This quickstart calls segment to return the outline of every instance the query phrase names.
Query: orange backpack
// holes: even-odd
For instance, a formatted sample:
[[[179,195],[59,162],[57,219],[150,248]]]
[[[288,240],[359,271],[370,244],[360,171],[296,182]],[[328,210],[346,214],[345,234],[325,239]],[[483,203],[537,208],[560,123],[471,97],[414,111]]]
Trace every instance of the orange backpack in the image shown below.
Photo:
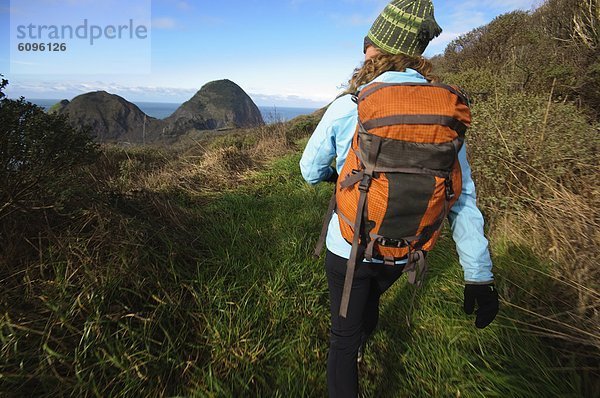
[[[409,281],[415,284],[417,270],[425,271],[424,257],[426,252],[432,249],[439,235],[443,222],[462,190],[462,179],[458,153],[463,144],[466,131],[471,121],[468,99],[458,88],[434,83],[370,83],[353,98],[358,106],[358,122],[351,146],[336,186],[336,206],[342,235],[352,248],[347,270],[340,311],[342,317],[346,316],[354,272],[357,263],[363,260],[380,259],[387,265],[393,265],[397,260],[408,259],[404,270],[409,273]]]

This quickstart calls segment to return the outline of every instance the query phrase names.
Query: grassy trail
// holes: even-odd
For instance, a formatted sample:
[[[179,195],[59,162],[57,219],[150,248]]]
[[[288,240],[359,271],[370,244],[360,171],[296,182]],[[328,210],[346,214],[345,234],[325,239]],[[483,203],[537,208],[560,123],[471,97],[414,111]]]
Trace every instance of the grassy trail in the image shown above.
[[[277,159],[261,172],[249,174],[237,188],[204,196],[150,192],[139,198],[121,197],[114,205],[126,218],[95,220],[90,241],[81,240],[77,231],[73,239],[62,242],[71,254],[64,258],[65,249],[51,247],[39,256],[39,264],[22,272],[27,283],[18,282],[4,293],[21,301],[22,307],[3,307],[0,319],[0,396],[223,397],[326,397],[325,379],[329,321],[328,298],[323,261],[314,261],[310,256],[331,191],[331,185],[307,186],[298,172],[298,153]],[[411,315],[412,327],[408,328],[405,321],[411,290],[403,279],[383,297],[379,327],[367,349],[365,364],[361,369],[362,392],[368,397],[580,397],[580,380],[571,372],[558,365],[544,341],[516,326],[515,321],[532,322],[505,305],[498,319],[487,330],[476,330],[473,319],[462,313],[462,273],[448,233],[430,256],[430,276],[420,294],[419,305]],[[538,277],[516,270],[510,248],[497,248],[495,263],[500,290],[505,295],[529,295],[548,288]],[[502,279],[511,272],[526,288],[517,290]],[[111,230],[128,238],[109,246]]]
[[[327,290],[322,261],[311,261],[310,255],[330,193],[331,186],[310,187],[302,182],[297,169],[298,156],[289,156],[274,163],[269,170],[252,176],[252,182],[235,191],[225,194],[205,209],[206,218],[205,244],[212,249],[206,260],[216,271],[210,284],[215,296],[210,305],[217,316],[211,319],[211,332],[207,342],[217,369],[204,369],[199,375],[204,382],[196,390],[200,395],[267,396],[324,396],[328,325]],[[542,341],[522,333],[507,317],[516,317],[506,307],[492,327],[480,331],[473,326],[473,319],[462,314],[462,273],[448,233],[430,257],[430,276],[420,296],[418,308],[411,314],[412,328],[407,328],[405,319],[412,290],[403,279],[386,294],[382,303],[380,326],[367,350],[366,364],[361,370],[364,395],[374,397],[559,397],[578,396],[566,375],[554,370],[550,353],[545,350]],[[498,257],[496,267],[509,260]]]

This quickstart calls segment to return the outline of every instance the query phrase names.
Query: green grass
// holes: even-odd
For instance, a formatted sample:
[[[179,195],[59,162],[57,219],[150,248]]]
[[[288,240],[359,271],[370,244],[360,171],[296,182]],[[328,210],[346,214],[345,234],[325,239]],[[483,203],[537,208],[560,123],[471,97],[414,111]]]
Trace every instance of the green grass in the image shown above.
[[[308,187],[299,177],[298,154],[278,159],[262,172],[252,174],[238,188],[205,197],[148,193],[139,198],[123,198],[113,205],[127,217],[94,223],[95,236],[117,228],[129,232],[129,239],[114,245],[109,252],[90,240],[71,239],[63,242],[71,254],[65,259],[65,248],[53,247],[40,254],[39,265],[1,281],[21,281],[5,291],[0,321],[0,396],[118,396],[268,397],[325,396],[329,317],[327,289],[323,262],[310,259],[332,186]],[[462,314],[462,274],[447,232],[430,258],[431,275],[419,295],[419,304],[411,314],[407,312],[412,289],[403,280],[386,293],[382,304],[380,325],[367,349],[365,365],[361,367],[361,387],[366,397],[583,397],[580,376],[560,365],[548,343],[514,321],[528,321],[527,316],[506,305],[489,329],[476,330],[473,318]],[[495,257],[500,291],[509,285],[503,281],[512,266],[509,250],[500,248]],[[532,275],[522,275],[529,290],[546,288]],[[9,298],[21,297],[22,306],[8,307]],[[412,327],[406,327],[406,316],[411,317]]]

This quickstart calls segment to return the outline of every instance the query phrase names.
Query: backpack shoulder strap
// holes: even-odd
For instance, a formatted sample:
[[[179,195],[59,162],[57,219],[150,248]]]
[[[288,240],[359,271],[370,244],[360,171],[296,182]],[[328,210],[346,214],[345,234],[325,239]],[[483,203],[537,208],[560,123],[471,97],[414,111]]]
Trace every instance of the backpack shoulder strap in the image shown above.
[[[334,213],[336,208],[336,192],[334,186],[334,191],[331,197],[327,211],[324,218],[322,227],[321,232],[314,251],[313,256],[316,259],[320,258],[322,252],[325,244],[329,224]]]
[[[380,136],[374,136],[368,157],[368,164],[365,170],[362,180],[359,185],[359,189],[360,193],[354,227],[354,233],[350,257],[347,262],[347,266],[339,313],[340,317],[346,318],[355,270],[358,263],[362,261],[364,254],[364,250],[368,243],[369,235],[369,231],[365,231],[363,226],[366,221],[367,197],[376,165],[382,142]]]

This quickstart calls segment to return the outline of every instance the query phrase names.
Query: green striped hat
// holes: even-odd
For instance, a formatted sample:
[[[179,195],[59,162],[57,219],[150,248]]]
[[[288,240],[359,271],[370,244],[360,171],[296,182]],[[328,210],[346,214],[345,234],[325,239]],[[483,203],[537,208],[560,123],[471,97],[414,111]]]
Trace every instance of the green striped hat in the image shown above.
[[[434,7],[431,0],[395,0],[390,2],[376,20],[365,38],[365,51],[368,44],[372,44],[379,49],[392,54],[422,55],[430,41],[441,34],[442,30],[435,20],[434,15]]]

